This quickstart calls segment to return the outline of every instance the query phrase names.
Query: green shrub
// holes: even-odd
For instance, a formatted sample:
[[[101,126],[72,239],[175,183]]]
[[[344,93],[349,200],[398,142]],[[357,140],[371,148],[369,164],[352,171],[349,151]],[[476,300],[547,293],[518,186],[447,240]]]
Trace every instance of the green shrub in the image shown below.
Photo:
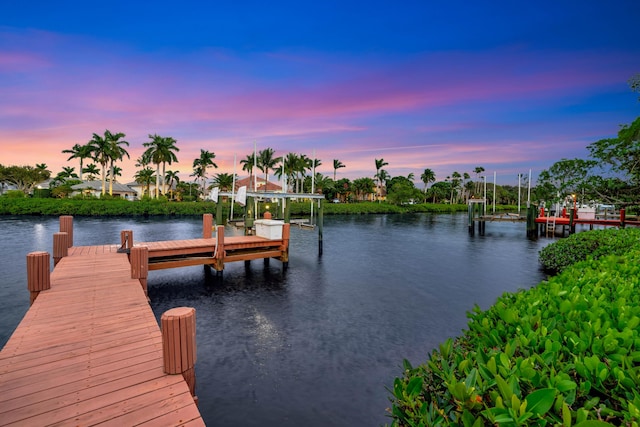
[[[574,263],[591,257],[595,259],[608,254],[617,255],[623,254],[633,247],[640,247],[640,229],[636,228],[621,229],[613,228],[611,229],[596,230],[574,234],[565,239],[558,240],[542,249],[539,254],[539,260],[545,270],[553,273],[560,272]]]
[[[19,199],[25,198],[27,197],[24,192],[23,192],[19,190],[9,190],[5,192],[4,197],[11,199]]]
[[[590,259],[571,266],[559,275],[529,290],[504,295],[488,310],[483,312],[476,307],[469,315],[469,329],[456,340],[449,340],[432,353],[428,362],[414,368],[405,360],[404,375],[395,380],[391,393],[393,426],[458,426],[473,427],[487,425],[514,426],[592,426],[609,424],[638,427],[640,417],[640,250],[620,256],[607,256],[598,260]]]

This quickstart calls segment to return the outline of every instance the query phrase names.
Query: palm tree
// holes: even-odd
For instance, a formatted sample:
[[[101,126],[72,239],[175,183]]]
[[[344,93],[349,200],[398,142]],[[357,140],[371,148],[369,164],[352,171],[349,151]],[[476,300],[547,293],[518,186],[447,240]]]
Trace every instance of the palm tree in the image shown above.
[[[465,172],[464,171],[462,178],[462,182],[461,187],[463,191],[465,203],[467,203],[469,198],[470,192],[471,191],[467,191],[467,182],[470,178],[470,177],[469,173]]]
[[[96,176],[101,173],[100,172],[100,171],[94,163],[91,163],[85,167],[82,171],[84,173],[88,175],[87,178],[88,181],[94,181]]]
[[[109,131],[110,147],[110,176],[111,178],[109,184],[109,194],[113,196],[113,184],[116,175],[115,170],[115,161],[122,160],[125,155],[129,158],[129,153],[120,145],[130,145],[127,141],[119,139],[127,136],[123,133],[111,134]],[[107,135],[106,131],[104,135]]]
[[[421,175],[421,179],[424,184],[424,191],[426,195],[428,183],[431,183],[435,182],[436,177],[434,171],[428,168],[425,168],[425,169]]]
[[[293,181],[295,184],[296,168],[300,161],[299,156],[295,153],[290,152],[290,153],[283,157],[281,167],[277,168],[275,171],[276,176],[281,180],[283,173],[285,176],[286,182],[289,187]],[[293,190],[295,193],[295,185]]]
[[[110,171],[109,170],[107,174],[110,181],[117,182],[117,178],[118,176],[122,176],[122,168],[121,168],[117,166],[113,166]]]
[[[379,196],[378,200],[380,203],[380,201],[382,197],[382,188],[386,186],[387,182],[391,177],[389,173],[385,170],[384,169],[380,169],[377,175],[378,177],[378,182],[379,184],[377,189],[378,195]]]
[[[146,190],[143,195],[149,195],[150,191],[150,184],[154,178],[154,173],[155,173],[153,169],[147,166],[140,170],[138,170],[134,176],[134,180],[138,183],[146,186]]]
[[[251,153],[250,155],[247,155],[245,159],[239,161],[242,165],[243,164],[242,170],[246,170],[249,174],[250,180],[250,184],[249,189],[251,189],[251,185],[253,185],[253,170],[254,166],[256,163],[256,158],[255,153]]]
[[[78,175],[75,172],[75,168],[73,167],[62,167],[63,170],[58,173],[52,180],[52,184],[57,185],[58,183],[63,184],[69,179],[72,178],[78,179]]]
[[[476,191],[476,194],[480,193],[480,174],[485,171],[484,167],[477,167],[474,169],[474,173],[476,174],[477,179],[475,193]]]
[[[306,175],[307,170],[311,164],[311,159],[304,154],[300,154],[296,163],[295,167],[295,171],[297,186],[297,192],[299,193],[303,191],[302,186],[303,180]]]
[[[454,194],[458,188],[460,184],[460,178],[462,177],[459,172],[455,171],[454,171],[451,176],[451,196],[450,203],[453,204],[454,202]]]
[[[385,162],[383,158],[379,159],[375,159],[376,174],[374,178],[377,180],[377,184],[376,194],[378,198],[378,202],[379,201],[381,200],[379,198],[381,194],[382,180],[380,174],[380,172],[385,165],[386,167],[389,163]]]
[[[267,191],[268,183],[268,176],[269,170],[274,169],[281,160],[281,158],[273,158],[274,150],[271,148],[266,148],[258,153],[258,159],[257,165],[260,170],[265,173],[265,192]]]
[[[69,161],[75,158],[79,159],[80,167],[80,179],[83,180],[83,163],[84,159],[88,159],[92,157],[92,147],[88,144],[82,145],[76,144],[70,149],[66,150],[62,150],[62,153],[67,153],[72,155],[66,160]]]
[[[359,178],[353,181],[353,186],[356,196],[358,200],[363,200],[365,195],[374,193],[376,185],[372,178],[364,177],[363,178]]]
[[[320,173],[316,173],[315,178],[315,192],[318,193],[323,194],[325,189],[329,189],[332,188],[334,181],[330,179],[332,178],[326,177]]]
[[[193,161],[193,165],[194,173],[190,176],[193,176],[197,179],[202,179],[202,195],[205,191],[206,176],[206,172],[209,167],[217,168],[217,164],[214,163],[215,154],[206,150],[200,149],[200,157]]]
[[[153,135],[149,134],[148,136],[152,141],[143,143],[143,146],[148,148],[142,156],[150,159],[150,161],[156,165],[156,179],[155,198],[159,196],[160,179],[162,178],[163,190],[163,194],[166,194],[165,173],[166,163],[170,164],[178,161],[175,152],[180,150],[175,145],[177,141],[171,137],[162,137],[156,134]],[[162,174],[160,174],[159,165],[162,164]]]
[[[102,166],[101,172],[102,178],[102,189],[101,193],[103,196],[106,192],[106,172],[108,163],[111,168],[116,160],[121,160],[125,154],[128,158],[129,155],[125,149],[120,147],[120,143],[129,146],[129,142],[119,139],[127,136],[123,133],[112,134],[109,130],[105,130],[104,137],[94,133],[87,145],[91,146],[92,158]],[[112,183],[110,186],[110,194],[112,194]]]
[[[177,188],[177,186],[180,182],[179,176],[177,171],[173,171],[169,170],[165,172],[165,180],[168,181],[169,191],[171,195],[172,199],[173,197],[173,188],[174,188],[173,184],[175,183]]]
[[[106,170],[110,159],[109,142],[107,138],[107,131],[105,131],[105,138],[95,133],[93,133],[92,139],[86,144],[91,147],[92,159],[101,165],[101,178],[102,182],[101,193],[103,196],[106,192]]]
[[[336,177],[337,169],[346,167],[340,160],[336,159],[333,160],[334,175],[333,180],[336,181]]]
[[[219,187],[221,191],[230,191],[233,185],[234,179],[233,174],[225,173],[220,173],[215,175],[214,181],[213,181],[215,185]]]
[[[79,177],[75,172],[75,168],[73,167],[62,167],[63,171],[58,174],[58,176],[62,176],[65,178],[74,178],[78,179]]]

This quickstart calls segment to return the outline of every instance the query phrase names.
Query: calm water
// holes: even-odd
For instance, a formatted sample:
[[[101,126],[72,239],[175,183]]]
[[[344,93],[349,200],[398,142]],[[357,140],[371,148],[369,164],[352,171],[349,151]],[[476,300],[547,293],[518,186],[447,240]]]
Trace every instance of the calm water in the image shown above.
[[[537,252],[550,241],[543,238],[536,242],[525,239],[525,224],[487,223],[486,236],[468,236],[465,215],[418,215],[325,217],[323,257],[318,257],[317,232],[293,227],[289,269],[284,273],[280,262],[273,260],[266,266],[262,260],[227,265],[222,284],[205,274],[202,266],[150,272],[149,293],[157,317],[174,306],[196,307],[198,359],[196,365],[198,405],[207,424],[220,426],[374,426],[389,422],[384,411],[389,405],[387,388],[400,373],[403,357],[415,364],[426,360],[428,353],[446,338],[458,335],[467,323],[466,313],[476,304],[487,309],[501,293],[530,287],[545,279],[537,264]],[[28,308],[29,295],[26,286],[26,253],[36,250],[52,251],[52,237],[60,225],[57,218],[1,217],[3,238],[0,242],[0,345],[4,345]],[[145,241],[200,237],[202,219],[147,220],[74,218],[74,245],[118,244],[120,230],[133,228],[136,241]]]

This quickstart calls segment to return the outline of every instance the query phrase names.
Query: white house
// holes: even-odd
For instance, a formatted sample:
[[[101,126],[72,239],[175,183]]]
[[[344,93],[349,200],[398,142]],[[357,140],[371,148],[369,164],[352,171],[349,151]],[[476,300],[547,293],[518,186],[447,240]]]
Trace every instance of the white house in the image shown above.
[[[82,183],[71,186],[73,191],[72,196],[83,194],[96,197],[100,197],[102,193],[102,181],[85,181]],[[113,184],[113,196],[129,200],[135,200],[137,196],[136,191],[127,185],[115,182]],[[108,181],[105,185],[107,195],[109,191],[109,185]]]

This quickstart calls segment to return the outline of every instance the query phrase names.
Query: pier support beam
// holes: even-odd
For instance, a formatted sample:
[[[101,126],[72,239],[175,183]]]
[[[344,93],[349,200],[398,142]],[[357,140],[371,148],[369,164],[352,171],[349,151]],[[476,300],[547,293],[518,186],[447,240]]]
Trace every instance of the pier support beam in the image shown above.
[[[212,238],[213,220],[213,215],[208,213],[204,214],[203,215],[203,238],[208,239]]]
[[[36,252],[32,252],[27,255],[27,286],[30,293],[30,305],[32,305],[41,291],[50,289],[50,256],[49,252],[37,251]]]
[[[177,307],[169,310],[162,314],[161,319],[161,324],[163,347],[164,372],[168,374],[182,374],[189,387],[191,393],[196,403],[195,389],[196,383],[195,374],[196,350],[196,328],[195,309],[191,307]]]
[[[59,217],[60,227],[59,231],[68,233],[68,247],[73,247],[73,216],[64,215]]]
[[[120,234],[121,244],[121,250],[129,250],[133,248],[134,244],[133,235],[133,231],[131,230],[122,230]]]
[[[59,232],[53,234],[53,250],[54,268],[58,264],[60,260],[68,255],[68,249],[70,245],[68,243],[68,234],[65,232]]]
[[[138,279],[146,296],[148,294],[147,286],[148,270],[148,247],[144,246],[138,246],[136,247],[132,247],[130,253],[131,277],[133,279]]]

